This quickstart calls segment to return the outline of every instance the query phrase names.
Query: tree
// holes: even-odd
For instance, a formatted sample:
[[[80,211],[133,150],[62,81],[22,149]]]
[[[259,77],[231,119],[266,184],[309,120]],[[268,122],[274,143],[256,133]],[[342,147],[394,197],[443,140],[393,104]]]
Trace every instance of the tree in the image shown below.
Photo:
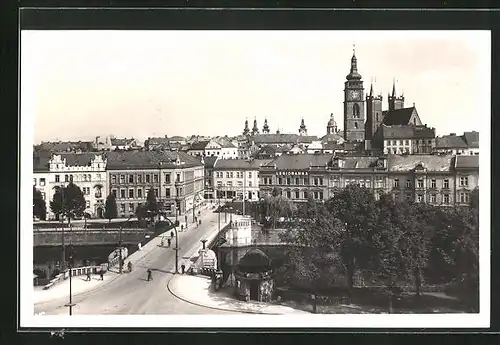
[[[136,206],[135,214],[139,221],[140,221],[146,218],[147,214],[147,211],[145,205],[141,204],[138,204],[137,208]]]
[[[475,208],[473,209],[479,210],[479,188],[477,187],[475,187],[470,194],[469,203],[470,207]]]
[[[287,216],[290,217],[297,209],[296,205],[289,199],[282,196],[279,188],[275,187],[270,195],[265,195],[263,199],[262,205],[262,209],[263,213],[269,220],[273,229],[276,229],[276,224],[279,218]]]
[[[56,215],[56,219],[59,219],[60,216],[65,216],[68,220],[68,225],[72,219],[83,216],[86,206],[86,202],[83,193],[79,187],[72,182],[71,182],[65,187],[59,187],[54,195],[53,199],[50,204],[52,212]]]
[[[344,230],[337,240],[340,244],[339,253],[342,258],[342,264],[348,279],[349,288],[352,289],[354,282],[354,275],[357,269],[366,267],[371,258],[371,239],[373,233],[376,217],[373,194],[371,190],[357,185],[349,185],[326,202],[327,210],[332,213],[333,217],[341,221]]]
[[[107,196],[105,204],[105,210],[104,215],[111,223],[111,219],[117,218],[118,213],[115,195],[112,193]]]
[[[150,188],[147,195],[145,208],[146,206],[146,211],[150,214],[151,218],[151,222],[154,222],[154,218],[155,216],[158,212],[159,208],[156,195],[154,189]]]
[[[42,196],[41,192],[33,186],[33,215],[37,217],[42,220],[46,220],[46,206],[45,201]]]

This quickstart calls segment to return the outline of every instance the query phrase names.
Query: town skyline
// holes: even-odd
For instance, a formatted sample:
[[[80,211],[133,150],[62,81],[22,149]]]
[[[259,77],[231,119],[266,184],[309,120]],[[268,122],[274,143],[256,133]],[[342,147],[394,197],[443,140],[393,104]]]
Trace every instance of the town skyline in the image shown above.
[[[57,140],[94,140],[96,136],[132,137],[143,140],[149,137],[204,135],[209,136],[240,135],[246,118],[251,128],[256,117],[260,132],[266,118],[273,134],[278,128],[283,133],[297,133],[302,117],[310,135],[324,136],[332,112],[339,127],[343,130],[343,84],[348,73],[354,45],[360,73],[364,80],[365,96],[373,81],[374,93],[383,95],[383,109],[387,110],[387,94],[391,92],[395,80],[397,95],[404,93],[406,108],[415,105],[423,124],[436,128],[437,135],[477,130],[477,118],[490,115],[490,32],[412,32],[364,31],[270,32],[152,31],[22,32],[21,46],[23,97],[32,99],[29,111],[34,118],[34,143]]]

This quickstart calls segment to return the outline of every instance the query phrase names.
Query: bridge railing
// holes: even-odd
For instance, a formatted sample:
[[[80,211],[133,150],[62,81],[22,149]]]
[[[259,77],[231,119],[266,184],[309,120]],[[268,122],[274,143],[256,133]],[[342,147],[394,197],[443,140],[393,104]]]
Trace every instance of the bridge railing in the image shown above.
[[[73,277],[75,276],[86,275],[87,273],[92,274],[96,274],[102,271],[107,269],[107,264],[98,265],[82,267],[72,268],[67,270],[62,273],[58,274],[55,278],[51,279],[48,284],[47,284],[42,288],[45,290],[50,288],[61,280],[65,280],[69,278],[70,270]]]

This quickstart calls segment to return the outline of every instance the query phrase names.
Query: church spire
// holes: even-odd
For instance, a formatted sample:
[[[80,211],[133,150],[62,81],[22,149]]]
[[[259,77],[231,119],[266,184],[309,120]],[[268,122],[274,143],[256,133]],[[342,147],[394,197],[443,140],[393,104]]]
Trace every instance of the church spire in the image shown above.
[[[304,118],[301,119],[301,124],[299,128],[299,134],[302,135],[307,135],[307,129],[304,122]]]
[[[255,117],[254,120],[252,131],[252,135],[258,134],[259,130],[258,131],[257,121]]]
[[[372,77],[371,82],[370,91],[369,96],[372,97],[373,97],[373,79]]]
[[[243,135],[248,135],[250,131],[248,125],[248,118],[246,118],[245,123],[244,132],[243,130]]]
[[[267,120],[267,118],[265,118],[264,126],[263,127],[262,132],[266,134],[268,134],[270,132]]]
[[[395,79],[393,77],[393,86],[392,93],[392,97],[396,97],[395,83]]]
[[[359,80],[363,77],[358,73],[357,66],[357,59],[355,53],[355,46],[353,43],[353,55],[351,59],[351,66],[349,75],[346,76],[346,79],[349,80]]]

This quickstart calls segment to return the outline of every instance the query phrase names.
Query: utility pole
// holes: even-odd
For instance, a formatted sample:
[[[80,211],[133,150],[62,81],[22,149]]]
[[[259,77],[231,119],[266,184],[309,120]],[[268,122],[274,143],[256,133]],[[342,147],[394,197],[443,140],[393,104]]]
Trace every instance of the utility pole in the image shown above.
[[[246,179],[246,171],[243,171],[244,176],[243,187],[243,200],[242,215],[245,216],[245,198],[246,194],[245,196]]]
[[[63,185],[60,190],[61,190],[61,210],[60,217],[62,233],[62,260],[61,271],[64,272],[66,268],[66,262],[65,241],[64,218],[63,220],[65,206],[64,205],[64,185]]]
[[[179,214],[178,205],[178,199],[176,198],[175,210],[176,214],[176,220],[174,225],[174,229],[176,238],[175,255],[175,273],[173,274],[177,274],[178,272],[178,253],[179,249],[178,232],[177,228],[178,220],[178,212]]]
[[[122,225],[120,225],[119,232],[119,274],[122,274]]]

